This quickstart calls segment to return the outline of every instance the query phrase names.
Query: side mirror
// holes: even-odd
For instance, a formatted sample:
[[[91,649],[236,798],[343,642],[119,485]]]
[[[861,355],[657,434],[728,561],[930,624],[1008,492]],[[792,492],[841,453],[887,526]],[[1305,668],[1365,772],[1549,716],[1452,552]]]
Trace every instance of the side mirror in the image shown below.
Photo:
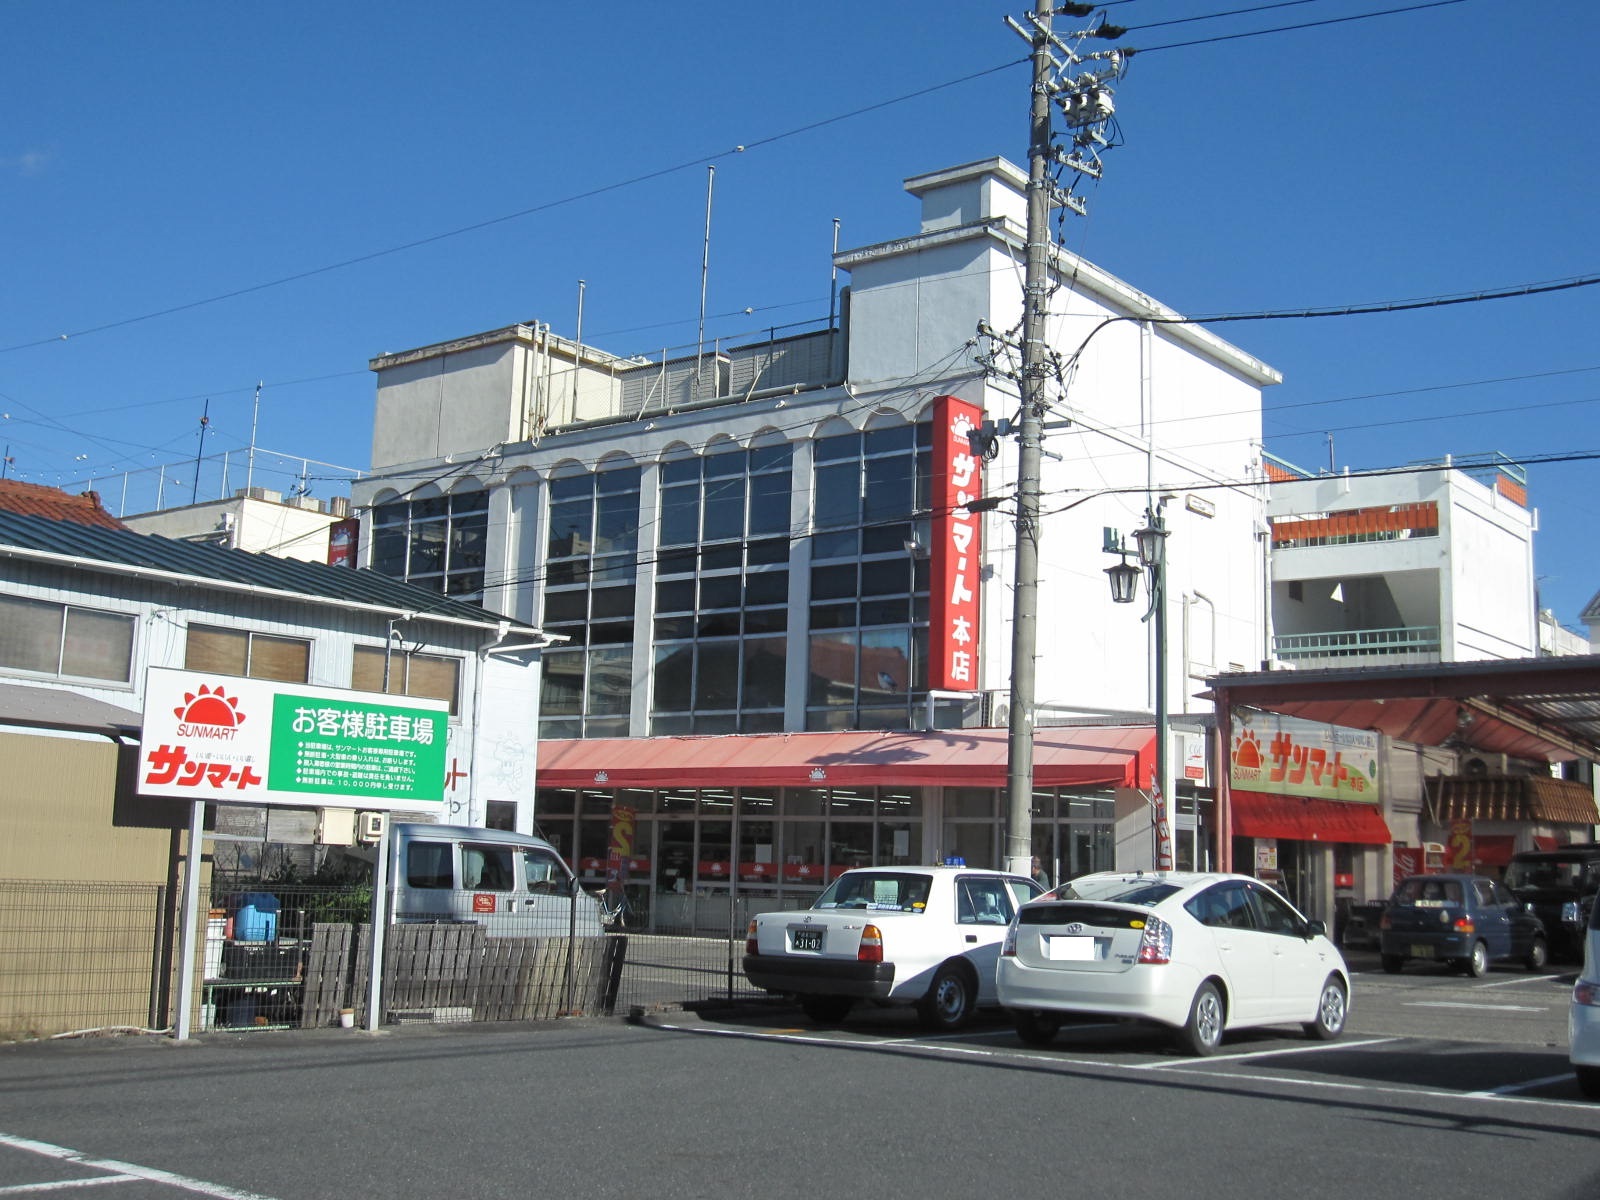
[[[1306,937],[1327,936],[1327,931],[1326,923],[1320,920],[1308,920],[1306,924]]]

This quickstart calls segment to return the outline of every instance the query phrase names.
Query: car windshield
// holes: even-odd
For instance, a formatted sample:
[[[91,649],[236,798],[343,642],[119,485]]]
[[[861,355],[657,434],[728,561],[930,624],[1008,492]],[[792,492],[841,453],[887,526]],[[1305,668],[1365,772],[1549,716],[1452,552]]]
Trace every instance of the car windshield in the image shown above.
[[[861,909],[918,913],[925,912],[931,884],[930,876],[919,874],[871,871],[845,874],[833,882],[817,899],[812,907],[816,909]]]
[[[1400,906],[1431,907],[1461,906],[1463,902],[1463,892],[1460,880],[1417,877],[1404,880],[1394,893],[1393,903]]]
[[[1087,877],[1064,884],[1053,896],[1068,901],[1074,899],[1132,904],[1151,907],[1182,889],[1177,885],[1150,877]]]
[[[1508,866],[1504,882],[1511,889],[1541,890],[1545,889],[1589,891],[1600,885],[1600,864],[1579,858],[1565,859],[1543,858],[1537,860],[1519,861],[1513,860]]]

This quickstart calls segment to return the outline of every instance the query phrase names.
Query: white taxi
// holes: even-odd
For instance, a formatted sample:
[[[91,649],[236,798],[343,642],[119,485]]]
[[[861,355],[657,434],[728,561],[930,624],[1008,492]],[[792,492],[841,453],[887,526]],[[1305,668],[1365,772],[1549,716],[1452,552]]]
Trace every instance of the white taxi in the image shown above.
[[[1184,1048],[1197,1055],[1212,1054],[1227,1029],[1288,1023],[1301,1024],[1310,1036],[1331,1040],[1343,1032],[1351,986],[1346,965],[1319,922],[1306,919],[1277,894],[1253,878],[1226,874],[1128,872],[1087,875],[1022,908],[1007,937],[997,969],[998,994],[1025,1043],[1048,1044],[1066,1016],[1082,1014],[1146,1020],[1175,1029]]]
[[[1001,872],[953,866],[855,868],[840,875],[807,910],[764,913],[749,921],[743,967],[754,985],[775,993],[795,995],[808,1016],[818,1022],[840,1022],[859,999],[914,1005],[925,1026],[946,1031],[967,1024],[978,1006],[995,1004],[995,964],[1008,928],[1020,904],[1042,893],[1032,879]]]

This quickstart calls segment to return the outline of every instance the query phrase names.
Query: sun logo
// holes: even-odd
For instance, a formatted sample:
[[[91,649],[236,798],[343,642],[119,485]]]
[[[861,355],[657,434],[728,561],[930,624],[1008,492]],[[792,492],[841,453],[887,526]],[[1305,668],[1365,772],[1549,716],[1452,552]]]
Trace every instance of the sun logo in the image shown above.
[[[1263,764],[1258,738],[1253,730],[1245,729],[1235,741],[1233,755],[1234,764],[1238,767],[1251,770],[1258,770]]]
[[[203,684],[197,693],[185,693],[183,705],[173,709],[183,727],[204,726],[231,730],[239,726],[246,719],[244,714],[237,711],[238,700],[227,696],[220,684],[214,691]]]

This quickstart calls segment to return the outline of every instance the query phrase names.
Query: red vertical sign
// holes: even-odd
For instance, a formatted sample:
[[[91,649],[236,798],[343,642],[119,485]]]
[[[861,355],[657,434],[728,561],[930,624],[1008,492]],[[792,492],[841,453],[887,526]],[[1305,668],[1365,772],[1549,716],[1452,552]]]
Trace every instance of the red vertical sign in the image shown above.
[[[980,461],[973,456],[966,433],[982,424],[982,408],[954,397],[936,397],[933,409],[933,488],[931,521],[929,687],[936,690],[975,691],[978,685],[979,577],[982,565],[980,519],[964,506],[982,495]]]

